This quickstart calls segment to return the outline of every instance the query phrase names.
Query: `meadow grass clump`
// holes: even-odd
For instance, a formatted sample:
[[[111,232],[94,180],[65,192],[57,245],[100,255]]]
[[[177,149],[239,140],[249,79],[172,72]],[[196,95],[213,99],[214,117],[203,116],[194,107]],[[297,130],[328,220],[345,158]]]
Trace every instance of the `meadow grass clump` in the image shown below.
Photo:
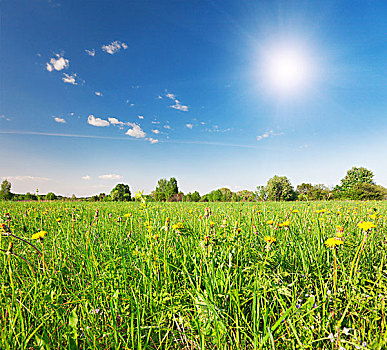
[[[387,294],[386,257],[387,207],[385,202],[213,203],[74,203],[45,202],[33,203],[1,202],[1,254],[0,349],[306,349],[383,349],[387,347],[385,306]]]

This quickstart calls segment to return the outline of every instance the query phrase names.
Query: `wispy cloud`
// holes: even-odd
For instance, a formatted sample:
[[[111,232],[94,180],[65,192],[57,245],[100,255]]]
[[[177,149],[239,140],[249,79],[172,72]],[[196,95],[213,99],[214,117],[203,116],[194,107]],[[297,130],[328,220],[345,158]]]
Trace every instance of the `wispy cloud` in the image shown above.
[[[73,85],[77,85],[78,83],[76,82],[76,78],[77,74],[75,74],[75,73],[71,75],[64,73],[63,72],[64,77],[62,79],[65,83],[69,83]]]
[[[53,117],[56,122],[59,123],[65,124],[66,122],[67,121],[63,118],[55,117],[56,116]]]
[[[97,176],[101,179],[108,180],[118,180],[123,178],[123,176],[116,174],[106,174],[104,175]]]
[[[127,124],[123,122],[118,120],[118,119],[113,117],[109,117],[108,120],[112,125],[125,125]]]
[[[152,133],[156,134],[160,134],[160,131],[158,129],[154,129],[150,131],[152,131]]]
[[[90,56],[94,57],[95,55],[95,50],[93,49],[91,50],[85,49],[85,52]]]
[[[261,135],[257,136],[257,141],[260,141],[266,138],[274,136],[279,136],[283,134],[284,133],[274,133],[273,130],[269,130],[271,131],[268,131]]]
[[[7,121],[11,121],[11,118],[8,118],[4,115],[0,115],[0,119],[3,119]]]
[[[94,115],[89,115],[87,120],[88,124],[98,127],[105,127],[110,125],[109,121],[99,118],[95,118]]]
[[[167,125],[162,126],[166,129],[170,129],[172,128],[168,125]]]
[[[54,70],[60,71],[64,69],[69,67],[69,60],[65,58],[58,54],[57,53],[56,58],[51,58],[49,62],[50,63],[46,63],[46,69],[50,72],[52,72]]]
[[[158,143],[160,141],[157,139],[149,138],[145,139],[150,142],[152,144]]]
[[[138,124],[132,123],[130,124],[133,127],[127,131],[126,134],[127,135],[137,138],[145,138],[146,134],[141,128]]]
[[[187,112],[189,109],[190,108],[186,105],[181,104],[181,102],[177,99],[175,94],[171,93],[168,93],[164,95],[166,96],[166,97],[174,101],[175,103],[174,105],[170,105],[170,107],[175,109],[178,110]]]
[[[51,181],[52,179],[44,177],[28,176],[13,176],[3,177],[3,179],[7,179],[11,181],[37,181],[42,182]]]
[[[87,180],[87,181],[91,179],[92,178],[88,175],[81,177],[82,180]]]
[[[165,96],[170,99],[175,100],[176,98],[175,94],[169,93],[168,92]]]
[[[100,92],[97,91],[96,90],[95,95],[99,96],[103,96],[104,95]]]
[[[170,106],[170,107],[175,109],[178,110],[187,112],[189,109],[187,105],[182,105],[179,100],[175,100],[175,104]]]
[[[0,131],[0,134],[25,135],[45,136],[54,137],[82,138],[92,139],[115,140],[121,140],[132,141],[141,141],[135,138],[117,137],[102,136],[96,135],[68,134],[60,133],[51,133],[31,131]],[[236,144],[215,142],[199,141],[189,141],[165,140],[163,141],[158,141],[161,143],[186,144],[211,145],[217,146],[234,147],[242,148],[259,149],[263,149],[262,146],[251,145],[245,144]],[[276,151],[279,151],[283,148],[275,148]],[[272,150],[274,148],[269,148]]]
[[[140,119],[144,119],[145,118],[141,115],[138,115],[139,120]]]
[[[186,127],[190,129],[193,129],[193,124],[186,124]]]
[[[214,125],[212,128],[208,128],[204,130],[211,133],[221,133],[228,132],[232,130],[231,128],[221,129],[220,129],[218,125]]]
[[[102,46],[102,50],[112,55],[118,52],[122,49],[126,50],[129,47],[124,43],[119,41],[115,41],[111,43],[106,45],[104,45]]]

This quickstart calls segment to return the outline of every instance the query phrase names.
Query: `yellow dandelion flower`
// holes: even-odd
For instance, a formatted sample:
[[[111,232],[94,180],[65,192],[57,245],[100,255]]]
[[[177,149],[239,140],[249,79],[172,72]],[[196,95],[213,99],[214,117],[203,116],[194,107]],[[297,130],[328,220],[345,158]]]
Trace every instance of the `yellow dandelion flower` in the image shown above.
[[[360,222],[357,226],[364,231],[367,231],[373,228],[376,228],[377,226],[377,225],[371,222]]]
[[[274,243],[275,241],[276,243],[276,238],[275,238],[271,236],[265,236],[264,239],[266,243],[270,245]]]
[[[128,213],[123,215],[125,216],[123,217],[128,218],[132,216],[132,213]]]
[[[266,223],[269,225],[273,225],[274,223],[274,221],[272,220],[268,220]]]
[[[285,228],[289,227],[290,223],[290,221],[288,220],[283,222],[277,225],[280,227],[285,227]]]
[[[325,245],[330,248],[334,248],[335,247],[343,244],[344,242],[340,239],[336,237],[332,237],[334,238],[329,238],[325,241]]]
[[[172,229],[177,230],[175,231],[182,232],[180,231],[184,228],[184,224],[181,222],[178,223],[173,225],[172,224]]]
[[[31,238],[34,239],[43,239],[47,233],[46,231],[40,231],[37,233],[33,234]]]
[[[299,213],[299,210],[295,209],[296,210],[292,210],[293,213]]]

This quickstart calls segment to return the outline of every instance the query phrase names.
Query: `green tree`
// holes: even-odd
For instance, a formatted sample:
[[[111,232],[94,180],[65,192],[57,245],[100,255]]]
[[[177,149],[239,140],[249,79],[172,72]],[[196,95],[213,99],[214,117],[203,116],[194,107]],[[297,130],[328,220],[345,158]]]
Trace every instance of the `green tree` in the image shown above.
[[[156,201],[167,201],[172,200],[173,196],[177,194],[178,194],[178,187],[176,178],[172,177],[168,182],[166,179],[159,179],[158,183],[154,192],[154,197]]]
[[[254,201],[254,193],[251,191],[246,190],[242,190],[237,192],[237,196],[239,197],[241,201],[246,202],[250,202]]]
[[[53,200],[57,199],[57,196],[52,192],[48,192],[46,196],[45,197],[46,200]]]
[[[11,187],[11,183],[6,179],[2,182],[0,192],[0,199],[4,200],[8,200],[12,199]]]
[[[267,195],[266,191],[265,186],[257,186],[255,193],[254,191],[254,196],[256,200],[260,201],[264,201],[267,200]]]
[[[295,192],[289,180],[286,176],[279,176],[275,175],[273,178],[269,179],[265,188],[267,195],[269,200],[276,201],[289,201],[295,199]]]
[[[375,185],[373,179],[374,175],[373,172],[363,167],[352,167],[347,173],[345,177],[341,181],[340,185],[336,186],[334,190],[337,197],[341,198],[356,199],[360,199],[364,197],[361,194],[362,187],[367,193],[372,187],[363,185]]]
[[[191,196],[191,201],[194,202],[199,202],[201,197],[198,191],[194,191]]]
[[[112,190],[110,193],[111,200],[116,201],[130,201],[131,199],[131,194],[130,190],[129,185],[123,184],[117,184]],[[97,199],[102,200],[106,197],[100,194],[99,198]]]

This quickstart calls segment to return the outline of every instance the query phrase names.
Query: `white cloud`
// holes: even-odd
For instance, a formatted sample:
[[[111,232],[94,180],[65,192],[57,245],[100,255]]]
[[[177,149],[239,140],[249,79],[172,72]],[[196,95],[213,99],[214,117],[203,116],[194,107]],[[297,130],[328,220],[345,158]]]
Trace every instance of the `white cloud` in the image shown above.
[[[77,85],[78,84],[75,79],[77,75],[75,73],[72,75],[68,75],[70,74],[63,73],[64,77],[62,79],[65,83],[69,83],[75,85]]]
[[[11,121],[11,118],[8,118],[4,115],[0,115],[0,119],[5,119],[7,121]]]
[[[186,124],[186,127],[190,129],[194,128],[193,127],[193,124]]]
[[[168,125],[164,125],[164,128],[166,129],[170,129],[172,128]]]
[[[146,135],[146,133],[142,130],[140,126],[134,123],[131,123],[132,129],[127,129],[129,130],[125,133],[128,135],[137,138],[144,138]]]
[[[51,181],[52,179],[44,177],[26,176],[9,176],[7,177],[3,177],[3,179],[7,179],[11,181],[39,181],[43,182],[47,181]]]
[[[175,94],[169,93],[165,95],[166,97],[172,100],[175,100],[176,98]]]
[[[69,67],[69,60],[68,60],[58,54],[55,56],[58,58],[51,58],[49,63],[46,63],[46,69],[50,72],[54,70],[54,69],[58,71],[62,70]]]
[[[123,176],[116,174],[106,174],[104,175],[97,176],[101,179],[108,180],[118,180],[123,178]]]
[[[159,100],[163,98],[161,95],[158,95],[157,99],[159,99]]]
[[[57,123],[61,123],[65,124],[66,122],[67,121],[63,118],[55,117],[53,117],[54,119]]]
[[[102,50],[112,55],[120,51],[122,47],[125,51],[128,47],[126,44],[119,41],[115,41],[110,44],[102,46]]]
[[[93,57],[94,55],[95,57],[95,50],[94,49],[90,50],[86,49],[85,51],[88,55]]]
[[[138,117],[139,119],[143,119],[145,118],[141,115],[139,115]]]
[[[89,115],[87,120],[88,124],[98,127],[103,127],[108,126],[110,125],[108,121],[100,118],[96,118],[92,115]]]
[[[185,105],[182,105],[180,101],[177,98],[176,100],[176,95],[172,93],[168,93],[164,95],[171,100],[174,100],[175,104],[170,106],[172,108],[177,109],[175,110],[185,111],[185,112],[189,110],[189,107]]]
[[[54,68],[53,67],[51,64],[47,63],[46,62],[46,67],[47,71],[52,72]]]
[[[170,106],[170,107],[175,109],[178,110],[187,112],[189,110],[188,106],[184,105],[181,104],[179,100],[176,99],[175,102],[175,104]]]
[[[145,139],[150,142],[152,144],[158,143],[160,141],[157,139],[149,138]]]
[[[151,131],[155,134],[159,134],[161,132],[157,129],[155,129]]]
[[[124,123],[120,121],[116,118],[112,117],[109,117],[108,120],[112,125],[123,125]]]
[[[271,136],[279,136],[283,134],[284,133],[274,133],[273,130],[271,130],[269,131],[264,133],[264,134],[257,136],[257,141],[260,141]]]
[[[160,122],[158,121],[153,121],[150,123],[155,124],[160,124]]]
[[[82,180],[89,180],[92,178],[88,175],[81,177]]]
[[[99,96],[103,96],[104,95],[100,92],[97,91],[96,90],[95,95]]]

